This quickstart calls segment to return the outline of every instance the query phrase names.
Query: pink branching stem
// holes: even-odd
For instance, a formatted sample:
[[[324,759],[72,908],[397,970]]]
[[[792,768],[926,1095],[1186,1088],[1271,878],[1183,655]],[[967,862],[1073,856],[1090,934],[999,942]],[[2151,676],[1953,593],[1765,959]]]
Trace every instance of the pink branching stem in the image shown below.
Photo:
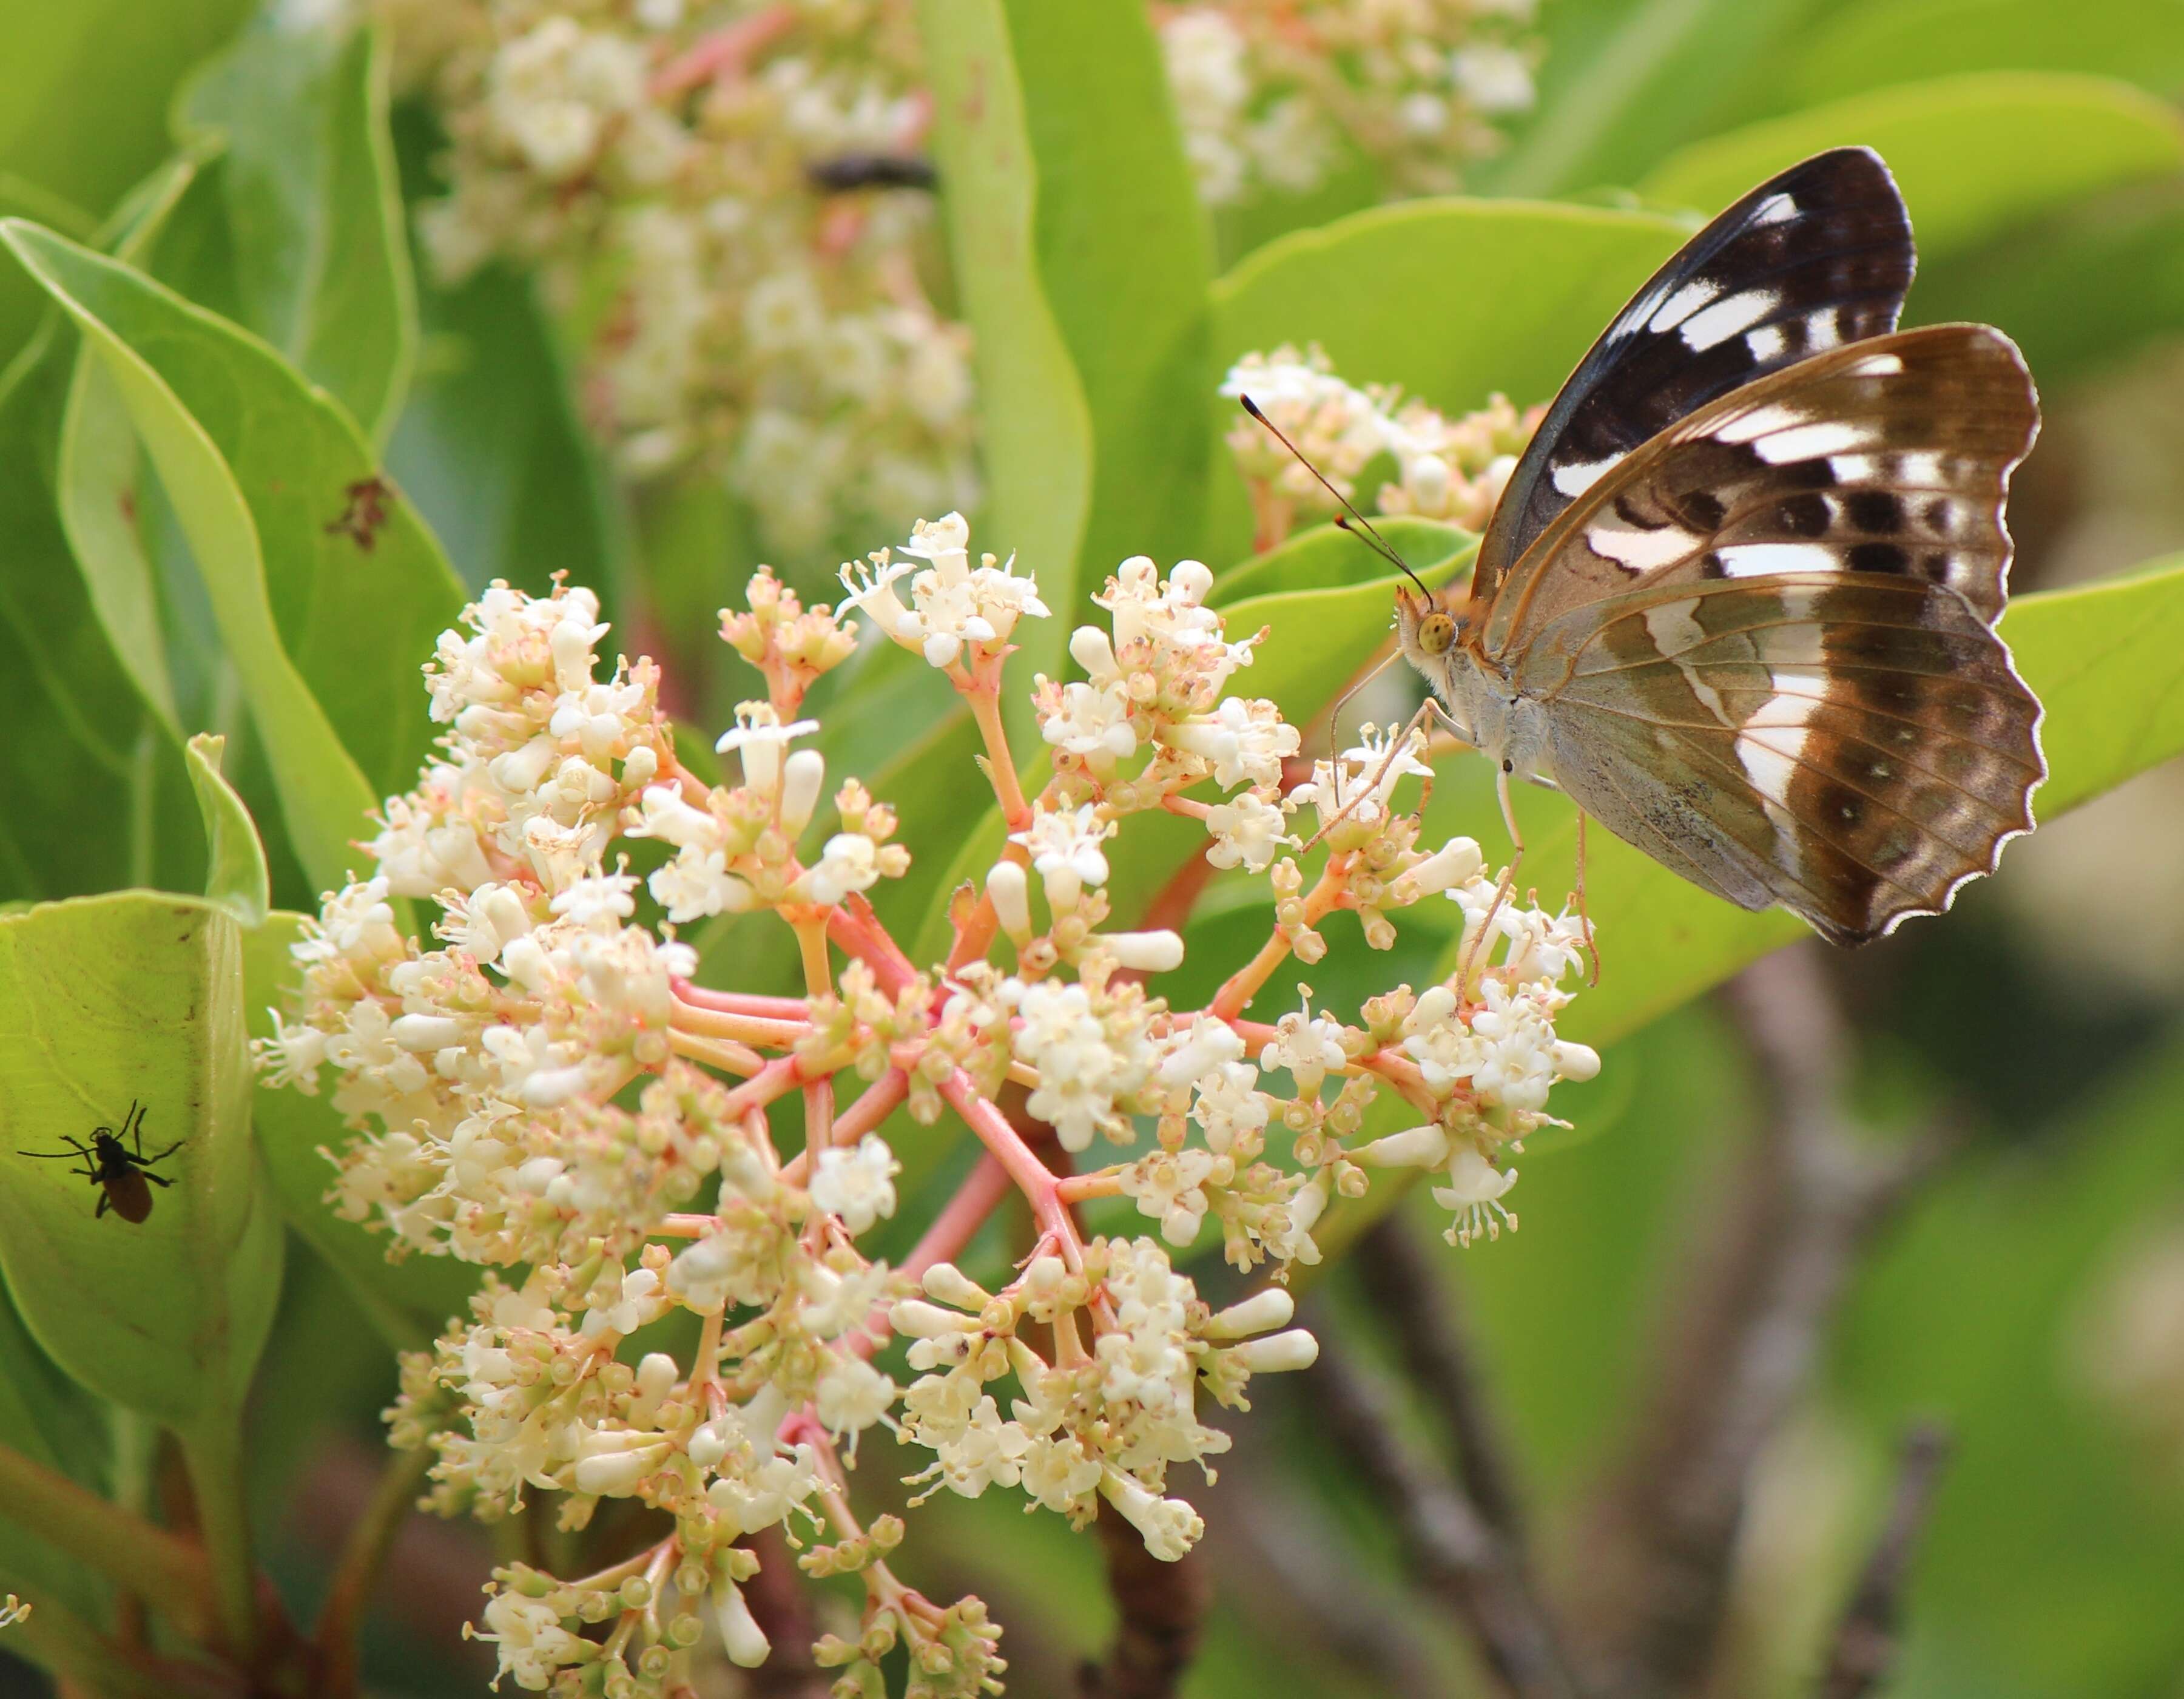
[[[866,1089],[850,1106],[834,1118],[835,1141],[846,1145],[861,1139],[865,1134],[875,1130],[908,1096],[908,1078],[903,1069],[891,1069]]]
[[[981,1094],[969,1075],[958,1068],[939,1084],[940,1092],[967,1123],[1031,1204],[1035,1221],[1042,1231],[1052,1234],[1061,1247],[1065,1262],[1074,1272],[1081,1267],[1081,1248],[1075,1228],[1057,1192],[1057,1178],[1028,1145],[995,1104]]]
[[[676,1015],[675,1022],[680,1030],[745,1044],[780,1049],[790,1047],[812,1031],[808,1020],[790,1021],[725,1012],[686,1004]]]
[[[671,98],[709,81],[730,81],[742,74],[751,59],[794,29],[797,12],[792,5],[780,3],[707,35],[682,55],[662,66],[651,78],[648,92],[656,98]]]
[[[687,979],[671,979],[671,991],[677,1000],[690,1007],[779,1022],[808,1022],[808,1007],[804,999],[722,991],[698,986]]]
[[[729,1093],[724,1106],[723,1119],[734,1121],[797,1089],[812,1076],[802,1057],[792,1054],[770,1061],[760,1072]]]
[[[846,952],[863,961],[872,970],[880,989],[890,995],[897,995],[917,979],[916,968],[891,938],[864,898],[854,894],[827,914],[828,937]]]
[[[814,1154],[829,1147],[837,1139],[834,1085],[832,1076],[807,1083],[804,1089],[805,1111],[805,1150]]]

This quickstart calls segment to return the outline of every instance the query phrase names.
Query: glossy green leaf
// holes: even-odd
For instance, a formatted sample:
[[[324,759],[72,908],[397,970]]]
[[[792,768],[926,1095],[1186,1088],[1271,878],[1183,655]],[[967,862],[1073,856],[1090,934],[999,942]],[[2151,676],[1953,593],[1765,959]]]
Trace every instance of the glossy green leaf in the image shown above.
[[[564,570],[610,603],[627,544],[615,493],[570,399],[571,386],[526,279],[490,267],[454,290],[421,289],[424,337],[415,381],[387,449],[387,464],[473,592],[498,577],[543,594],[553,571]]]
[[[286,827],[309,875],[322,889],[337,885],[355,858],[348,844],[376,798],[410,783],[430,737],[415,669],[460,605],[460,592],[433,541],[396,491],[382,493],[383,522],[360,536],[357,489],[374,475],[369,451],[344,414],[253,337],[180,300],[144,277],[34,227],[11,222],[0,234],[77,323],[114,387],[176,512],[278,785]],[[132,487],[115,454],[94,455],[88,446],[113,437],[80,383],[62,495],[96,582],[102,525]]]
[[[1318,342],[1350,382],[1396,383],[1449,413],[1462,413],[1500,391],[1521,406],[1549,399],[1613,314],[1688,234],[1682,224],[1650,214],[1557,205],[1446,199],[1374,209],[1268,245],[1217,281],[1213,291],[1215,370],[1223,371],[1247,352]],[[1225,447],[1217,447],[1208,558],[1221,561],[1245,556],[1251,544],[1249,504]],[[1235,404],[1208,394],[1212,432],[1217,437],[1233,426]]]
[[[220,772],[224,739],[203,734],[191,738],[185,752],[203,826],[208,866],[205,896],[246,929],[263,925],[270,908],[269,877],[265,850],[246,808]]]
[[[2184,6],[2176,0],[2103,0],[2096,5],[2069,6],[2049,0],[1882,0],[1882,3],[1831,9],[1800,42],[1796,53],[1775,67],[1775,106],[1804,106],[1925,78],[1974,71],[2019,70],[2085,73],[2123,80],[2159,94],[2184,87]]]
[[[50,1356],[81,1384],[187,1433],[232,1429],[277,1294],[281,1239],[277,1217],[257,1163],[249,1128],[250,1064],[245,1042],[240,929],[227,913],[199,900],[130,891],[36,907],[0,917],[0,1270],[28,1327]],[[142,1223],[97,1211],[102,1196],[72,1160],[40,1160],[103,1127],[120,1130],[132,1103],[141,1106],[146,1154],[175,1147],[155,1169],[170,1184],[151,1189],[152,1210]]]
[[[1750,73],[1780,75],[1780,43],[1814,7],[1814,0],[1641,0],[1607,9],[1567,5],[1543,8],[1542,23],[1549,41],[1537,107],[1502,157],[1485,162],[1474,174],[1480,187],[1505,194],[1546,196],[1603,185],[1627,185],[1670,150],[1713,129],[1735,90]]]
[[[1212,277],[1212,241],[1173,115],[1161,47],[1139,0],[1058,7],[1045,0],[1007,0],[1007,19],[1036,174],[1036,245],[1040,281],[1089,408],[1094,482],[1077,581],[1079,592],[1096,587],[1123,558],[1145,553],[1165,563],[1200,554],[1209,448],[1194,421],[1215,382],[1208,347],[1207,290]]]
[[[16,202],[4,209],[81,234],[81,215],[94,220],[157,163],[168,148],[165,115],[169,96],[192,64],[221,42],[254,8],[254,0],[208,0],[189,4],[145,4],[137,0],[72,0],[69,4],[14,6],[7,10],[5,53],[0,53],[0,166],[18,185]],[[12,356],[31,335],[44,304],[40,293],[12,272],[0,278],[0,362]],[[49,215],[56,200],[80,214],[64,221]],[[46,198],[47,210],[25,203],[31,195]]]
[[[206,134],[225,143],[220,174],[242,309],[237,316],[345,405],[374,441],[384,443],[400,406],[416,343],[416,311],[387,120],[385,54],[373,31],[302,30],[266,19],[198,71],[177,101],[177,121],[187,135]]]
[[[49,471],[74,354],[72,331],[56,331],[0,379],[0,535],[6,538],[6,566],[0,572],[0,716],[10,729],[0,760],[10,805],[0,813],[0,900],[47,900],[134,884],[194,892],[204,883],[203,838],[194,830],[156,831],[155,822],[188,814],[192,806],[181,743],[118,662],[91,604],[58,519]]]
[[[2184,165],[2184,125],[2171,109],[2127,84],[2083,75],[2003,71],[1952,76],[1855,96],[1696,142],[1664,161],[1638,184],[1640,193],[1656,204],[1690,206],[1710,215],[1777,170],[1829,147],[1858,142],[1878,149],[1896,175],[1909,209],[1922,256],[1931,259],[1958,252],[2085,196],[2135,181],[2173,175]]]
[[[2104,370],[2184,326],[2184,179],[2138,185],[2071,206],[1992,242],[1923,269],[1906,317],[1914,322],[1970,321],[1994,323],[2015,339],[2044,393]]]
[[[975,334],[980,432],[989,493],[976,545],[1016,554],[1039,579],[1046,604],[1061,611],[1078,605],[1075,578],[1091,502],[1093,426],[1075,365],[1041,281],[1037,224],[1038,183],[1022,86],[1012,64],[1008,22],[1000,0],[919,0],[916,13],[932,81],[933,153],[961,313]],[[1069,616],[1026,621],[1015,635],[1023,672],[1060,673]],[[1012,736],[1030,734],[1028,702],[1019,694],[1006,705]]]
[[[388,1235],[339,1217],[326,1200],[336,1171],[325,1153],[337,1149],[353,1137],[328,1097],[270,1085],[261,1078],[254,1090],[253,1109],[258,1143],[272,1191],[289,1223],[343,1279],[387,1340],[408,1350],[429,1343],[449,1316],[460,1313],[479,1278],[478,1269],[448,1257],[413,1255],[397,1263],[387,1261]],[[248,1030],[253,1038],[271,1037],[275,1010],[289,1010],[299,972],[289,949],[299,935],[304,916],[282,911],[242,940],[242,963]]]

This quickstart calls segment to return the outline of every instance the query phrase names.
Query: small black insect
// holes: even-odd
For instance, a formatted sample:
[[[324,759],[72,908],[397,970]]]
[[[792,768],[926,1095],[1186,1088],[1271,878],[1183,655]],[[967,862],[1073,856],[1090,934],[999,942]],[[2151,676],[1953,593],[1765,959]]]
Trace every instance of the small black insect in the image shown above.
[[[94,1129],[89,1146],[70,1135],[62,1135],[70,1150],[42,1153],[19,1150],[18,1154],[45,1160],[81,1160],[85,1167],[76,1172],[102,1191],[94,1217],[102,1217],[110,1206],[121,1218],[133,1223],[142,1223],[151,1212],[153,1200],[148,1186],[170,1187],[172,1182],[151,1172],[152,1165],[172,1154],[181,1140],[148,1157],[143,1152],[142,1130],[145,1111],[133,1099],[120,1135],[103,1125]],[[133,1153],[125,1141],[133,1136],[135,1149]]]
[[[375,475],[345,486],[346,505],[342,515],[322,527],[327,534],[349,537],[362,552],[370,553],[378,532],[388,517],[387,504],[393,493],[391,487],[382,479]]]
[[[805,174],[814,187],[826,192],[838,192],[866,188],[933,190],[938,181],[933,164],[922,157],[872,153],[854,153],[807,163]]]

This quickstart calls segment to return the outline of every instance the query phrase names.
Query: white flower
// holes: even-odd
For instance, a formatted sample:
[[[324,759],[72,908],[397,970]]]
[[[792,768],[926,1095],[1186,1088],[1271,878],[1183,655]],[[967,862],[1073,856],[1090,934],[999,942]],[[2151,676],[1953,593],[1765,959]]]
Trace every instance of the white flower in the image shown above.
[[[1500,1202],[1518,1180],[1517,1170],[1496,1171],[1472,1145],[1464,1142],[1456,1150],[1448,1164],[1449,1186],[1432,1189],[1435,1202],[1456,1213],[1456,1224],[1447,1234],[1450,1242],[1466,1246],[1481,1234],[1496,1239],[1505,1223],[1513,1232],[1518,1227],[1517,1217]]]
[[[810,900],[822,904],[838,904],[847,894],[869,889],[879,878],[878,847],[870,837],[858,833],[838,833],[828,839],[821,861],[806,872]]]
[[[720,753],[737,752],[741,758],[744,783],[749,788],[770,797],[779,788],[783,750],[791,739],[818,731],[819,721],[807,719],[783,726],[770,702],[752,701],[738,705],[736,710],[737,725],[718,739],[715,749]]]
[[[880,1422],[893,1404],[900,1391],[893,1379],[854,1355],[837,1355],[817,1383],[814,1401],[820,1423],[838,1436],[855,1433]]]
[[[1208,1072],[1240,1061],[1245,1053],[1245,1042],[1227,1022],[1208,1014],[1193,1015],[1187,1024],[1176,1028],[1162,1043],[1159,1073],[1160,1083],[1171,1089],[1184,1089]]]
[[[1140,1213],[1160,1223],[1162,1237],[1172,1245],[1185,1249],[1194,1242],[1210,1203],[1201,1187],[1214,1173],[1218,1159],[1210,1151],[1187,1149],[1175,1152],[1158,1151],[1125,1168],[1119,1179],[1122,1194],[1134,1200]]]
[[[1213,840],[1206,855],[1210,864],[1217,868],[1232,868],[1240,865],[1253,874],[1265,872],[1282,848],[1294,844],[1295,839],[1286,832],[1287,818],[1281,806],[1268,802],[1255,792],[1245,792],[1229,800],[1212,805],[1205,821]]]
[[[1203,1520],[1188,1502],[1178,1498],[1158,1497],[1138,1482],[1111,1467],[1103,1474],[1100,1490],[1120,1514],[1137,1529],[1150,1555],[1162,1562],[1178,1562],[1204,1534]]]
[[[1041,730],[1045,742],[1068,754],[1110,761],[1129,757],[1137,750],[1138,737],[1130,718],[1132,706],[1127,689],[1118,681],[1103,684],[1074,682],[1061,687],[1058,710],[1042,717]]]
[[[1121,1133],[1125,1126],[1117,1105],[1145,1088],[1151,1073],[1154,1050],[1144,1031],[1142,1007],[1120,1002],[1106,1019],[1084,986],[1047,981],[1028,984],[1012,978],[1003,982],[1000,995],[1022,1018],[1011,1041],[1017,1056],[1039,1072],[1040,1083],[1027,1100],[1030,1112],[1053,1126],[1064,1149],[1075,1153],[1088,1149],[1096,1132]]]
[[[1190,1117],[1202,1130],[1208,1148],[1217,1153],[1226,1153],[1240,1142],[1248,1147],[1256,1144],[1271,1118],[1272,1103],[1267,1095],[1256,1089],[1258,1069],[1243,1061],[1229,1061],[1197,1080]]]
[[[1214,783],[1224,789],[1247,783],[1264,788],[1279,784],[1283,760],[1299,752],[1301,737],[1296,728],[1283,722],[1273,703],[1263,700],[1247,701],[1233,696],[1223,699],[1212,716],[1178,722],[1167,729],[1164,741],[1212,764]]]
[[[918,521],[902,552],[931,565],[911,571],[882,550],[872,556],[871,571],[844,565],[840,574],[849,601],[864,611],[892,640],[921,652],[929,665],[945,669],[955,665],[967,644],[981,652],[1005,646],[1020,617],[1048,616],[1033,577],[1013,574],[1013,560],[1002,566],[989,554],[975,569],[968,564],[968,526],[960,513],[950,513],[937,521]],[[907,573],[911,600],[906,606],[892,586]]]
[[[1300,988],[1304,1000],[1302,1011],[1284,1015],[1277,1024],[1279,1035],[1263,1047],[1258,1059],[1261,1067],[1279,1067],[1290,1072],[1301,1096],[1315,1095],[1327,1074],[1346,1067],[1348,1059],[1341,1042],[1343,1028],[1328,1016],[1312,1017],[1309,1007],[1310,988]]]
[[[855,1147],[832,1147],[820,1153],[811,1182],[810,1194],[815,1206],[840,1217],[847,1231],[853,1236],[864,1233],[878,1219],[894,1215],[897,1198],[892,1178],[901,1170],[889,1145],[878,1134],[866,1134]]]
[[[1009,839],[1031,851],[1034,870],[1042,877],[1050,905],[1058,912],[1074,907],[1082,887],[1103,885],[1109,875],[1109,865],[1100,845],[1117,831],[1114,822],[1100,820],[1095,805],[1088,804],[1074,809],[1052,810],[1035,802],[1032,824]]]
[[[1361,727],[1359,744],[1343,752],[1337,763],[1316,762],[1312,781],[1293,790],[1290,801],[1315,807],[1323,832],[1340,818],[1364,829],[1385,822],[1392,811],[1392,794],[1400,782],[1408,777],[1430,777],[1431,768],[1418,757],[1423,747],[1422,735],[1392,727],[1376,738],[1373,726]]]
[[[564,1628],[558,1613],[547,1602],[510,1591],[500,1591],[490,1598],[482,1613],[487,1629],[473,1637],[495,1645],[500,1674],[513,1675],[520,1688],[543,1691],[551,1685],[555,1669],[583,1661],[590,1650],[581,1637]]]

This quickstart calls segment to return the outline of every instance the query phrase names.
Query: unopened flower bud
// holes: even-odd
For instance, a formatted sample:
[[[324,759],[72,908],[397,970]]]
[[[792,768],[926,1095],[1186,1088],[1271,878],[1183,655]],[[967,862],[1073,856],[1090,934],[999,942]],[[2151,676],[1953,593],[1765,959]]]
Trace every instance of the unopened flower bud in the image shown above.
[[[1184,958],[1184,943],[1178,933],[1169,930],[1102,934],[1100,940],[1123,968],[1148,972],[1167,972],[1180,966]]]
[[[987,876],[986,890],[1003,931],[1015,944],[1028,941],[1033,933],[1028,893],[1028,877],[1023,867],[1013,861],[1005,860],[995,864]]]
[[[1238,1339],[1285,1326],[1295,1315],[1295,1301],[1285,1287],[1270,1286],[1251,1296],[1214,1314],[1203,1332],[1208,1339]]]
[[[1232,1348],[1230,1355],[1235,1363],[1254,1373],[1300,1371],[1311,1366],[1319,1355],[1317,1340],[1305,1329],[1293,1329],[1268,1336],[1249,1340]]]
[[[792,837],[800,833],[811,821],[825,783],[825,757],[816,750],[799,750],[789,755],[784,764],[780,804],[780,817],[783,828]]]

